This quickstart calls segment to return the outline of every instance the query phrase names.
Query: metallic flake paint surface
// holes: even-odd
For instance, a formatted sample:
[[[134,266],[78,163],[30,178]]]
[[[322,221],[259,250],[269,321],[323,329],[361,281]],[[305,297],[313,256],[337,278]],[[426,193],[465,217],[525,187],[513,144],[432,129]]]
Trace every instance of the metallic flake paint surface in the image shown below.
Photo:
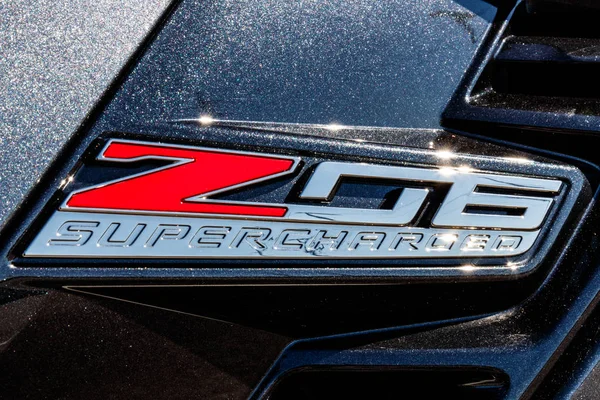
[[[121,90],[107,115],[125,117],[128,121],[141,123],[187,119],[209,114],[218,119],[274,122],[417,128],[439,128],[440,114],[470,63],[496,12],[495,6],[480,0],[383,1],[361,0],[345,0],[289,2],[268,0],[193,0],[183,2],[163,29]]]
[[[167,0],[129,1],[105,0],[87,0],[35,1],[15,0],[0,3],[0,72],[0,192],[0,228],[4,224],[11,213],[21,202],[25,194],[34,185],[60,149],[75,131],[169,3]]]

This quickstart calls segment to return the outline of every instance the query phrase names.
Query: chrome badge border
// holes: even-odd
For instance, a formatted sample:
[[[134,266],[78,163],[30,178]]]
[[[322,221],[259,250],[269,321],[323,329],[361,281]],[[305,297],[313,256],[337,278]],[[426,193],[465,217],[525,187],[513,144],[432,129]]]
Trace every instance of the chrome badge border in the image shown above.
[[[377,277],[419,277],[478,276],[497,277],[522,275],[533,271],[540,263],[553,243],[587,183],[585,177],[577,168],[564,165],[547,164],[539,161],[507,158],[503,159],[479,155],[470,155],[458,153],[450,155],[434,151],[411,148],[394,148],[395,152],[408,155],[394,160],[365,157],[358,160],[353,158],[351,162],[386,164],[390,163],[403,166],[415,166],[419,168],[436,168],[440,167],[459,168],[467,163],[485,171],[562,180],[565,184],[543,225],[538,238],[529,250],[523,254],[505,259],[499,258],[492,263],[477,264],[466,258],[454,258],[408,259],[388,258],[374,259],[366,257],[336,259],[332,258],[310,259],[306,258],[282,259],[276,256],[259,260],[241,257],[234,259],[211,257],[207,259],[183,259],[171,258],[134,260],[140,257],[132,257],[133,265],[123,265],[128,260],[96,257],[89,259],[81,257],[54,259],[43,257],[38,259],[24,258],[17,253],[10,265],[21,273],[34,267],[39,272],[51,274],[53,270],[74,270],[74,276],[96,276],[100,266],[105,277],[179,277],[183,278],[270,277],[356,277],[360,278]],[[282,148],[261,149],[255,152],[253,148],[249,152],[293,159],[296,167],[299,159],[306,156],[305,152]],[[236,153],[245,152],[239,146],[215,145],[211,143],[194,142],[191,146],[168,142],[169,146],[212,149],[221,152],[232,151]],[[57,210],[56,201],[46,207],[46,215],[39,218],[29,231],[29,237],[19,240],[16,249],[20,251],[31,242],[32,230],[38,230],[43,223],[38,221]],[[344,154],[324,153],[319,156],[336,160],[345,159]],[[64,203],[64,195],[59,205]]]

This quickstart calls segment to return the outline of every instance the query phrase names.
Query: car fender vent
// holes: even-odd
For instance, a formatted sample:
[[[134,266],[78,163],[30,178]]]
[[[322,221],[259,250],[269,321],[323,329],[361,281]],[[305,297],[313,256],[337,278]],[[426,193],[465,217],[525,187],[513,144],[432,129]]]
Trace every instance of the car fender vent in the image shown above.
[[[562,97],[589,98],[600,98],[600,39],[563,38],[530,36],[510,36],[504,40],[503,45],[493,61],[492,84],[493,89],[498,93]]]
[[[600,108],[600,32],[597,28],[597,22],[600,18],[600,9],[583,7],[567,7],[565,12],[527,12],[532,8],[537,11],[542,7],[540,2],[533,2],[534,7],[528,7],[524,3],[517,7],[501,37],[497,49],[489,60],[475,86],[470,98],[473,104],[479,106],[533,109],[537,111],[570,112],[589,114],[599,114]],[[559,6],[563,6],[570,2],[541,2]]]

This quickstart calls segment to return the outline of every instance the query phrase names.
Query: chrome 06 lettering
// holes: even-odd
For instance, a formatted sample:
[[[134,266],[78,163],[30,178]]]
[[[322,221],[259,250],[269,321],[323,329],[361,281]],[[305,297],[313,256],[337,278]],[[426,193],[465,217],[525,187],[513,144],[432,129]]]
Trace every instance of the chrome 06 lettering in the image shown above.
[[[366,179],[381,179],[399,182],[424,183],[443,183],[450,184],[451,188],[433,218],[432,225],[436,227],[459,228],[489,228],[533,230],[539,228],[553,203],[553,198],[538,196],[545,194],[556,194],[563,184],[558,180],[481,173],[450,168],[432,169],[337,162],[322,162],[317,168],[300,194],[301,199],[319,200],[326,201],[335,196],[335,189],[342,178]],[[427,188],[405,188],[391,210],[365,209],[290,205],[286,219],[346,223],[364,223],[382,225],[406,225],[415,220],[418,215],[429,192]],[[490,193],[485,190],[505,191],[507,193]],[[519,191],[519,195],[509,193],[511,191]]]

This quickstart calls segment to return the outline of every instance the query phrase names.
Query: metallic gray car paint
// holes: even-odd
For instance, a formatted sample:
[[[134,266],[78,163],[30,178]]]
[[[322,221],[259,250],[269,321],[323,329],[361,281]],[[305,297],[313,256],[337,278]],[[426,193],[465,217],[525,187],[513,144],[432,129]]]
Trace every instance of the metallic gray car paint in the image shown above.
[[[165,0],[124,1],[120,0],[12,0],[0,3],[0,117],[0,221],[0,229],[60,150],[78,128],[133,52],[148,33],[169,2]]]

